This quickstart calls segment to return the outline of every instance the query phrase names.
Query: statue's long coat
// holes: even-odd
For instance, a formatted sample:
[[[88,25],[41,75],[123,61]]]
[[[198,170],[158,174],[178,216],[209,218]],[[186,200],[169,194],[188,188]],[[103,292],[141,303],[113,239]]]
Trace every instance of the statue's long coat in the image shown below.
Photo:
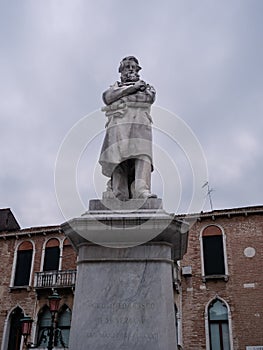
[[[152,129],[151,127],[152,121],[150,113],[151,105],[154,101],[155,97],[155,89],[148,84],[145,91],[139,91],[133,94],[123,97],[117,101],[101,109],[106,112],[106,116],[108,119],[106,125],[106,133],[102,147],[99,162],[102,167],[102,172],[106,177],[111,177],[113,171],[116,166],[125,160],[132,158],[140,158],[140,156],[148,156],[152,162]],[[122,83],[116,82],[108,91],[122,88]]]

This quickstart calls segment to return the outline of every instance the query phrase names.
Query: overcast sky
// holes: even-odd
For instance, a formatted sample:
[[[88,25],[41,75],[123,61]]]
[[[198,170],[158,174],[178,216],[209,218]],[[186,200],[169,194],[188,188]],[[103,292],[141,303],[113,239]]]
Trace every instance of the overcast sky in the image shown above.
[[[128,55],[135,55],[143,68],[141,72],[142,78],[153,85],[157,91],[157,99],[155,104],[177,115],[187,124],[201,144],[206,158],[214,209],[229,208],[262,204],[263,76],[262,72],[263,52],[263,0],[240,1],[182,0],[159,1],[89,0],[38,0],[8,1],[2,0],[0,4],[0,43],[1,47],[0,64],[0,113],[1,117],[0,158],[0,208],[10,207],[22,227],[58,224],[64,221],[57,202],[54,184],[54,171],[57,154],[65,136],[80,119],[102,107],[101,93],[118,78],[117,68],[121,59]],[[83,192],[84,201],[94,197],[93,178],[88,175],[90,170],[95,168],[103,135],[100,134],[82,158],[78,176]],[[180,173],[184,157],[177,155],[179,177],[189,180],[182,189],[182,202],[192,186],[191,178]],[[161,180],[165,176],[156,172],[152,190],[160,196]],[[168,211],[184,211],[187,205],[179,208],[167,202]],[[155,143],[165,143],[158,132],[155,136]],[[104,115],[99,111],[100,123],[104,124]],[[210,210],[208,201],[203,210]],[[96,119],[91,117],[91,123],[97,124]],[[172,143],[168,148],[173,154]],[[175,146],[174,155],[178,154]]]

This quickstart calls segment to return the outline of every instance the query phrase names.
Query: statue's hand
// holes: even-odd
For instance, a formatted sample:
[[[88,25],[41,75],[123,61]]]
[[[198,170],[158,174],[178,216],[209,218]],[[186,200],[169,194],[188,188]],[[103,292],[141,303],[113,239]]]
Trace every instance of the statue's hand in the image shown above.
[[[144,81],[140,80],[139,79],[136,83],[135,81],[134,87],[139,91],[145,91],[145,90],[147,86],[147,85]]]

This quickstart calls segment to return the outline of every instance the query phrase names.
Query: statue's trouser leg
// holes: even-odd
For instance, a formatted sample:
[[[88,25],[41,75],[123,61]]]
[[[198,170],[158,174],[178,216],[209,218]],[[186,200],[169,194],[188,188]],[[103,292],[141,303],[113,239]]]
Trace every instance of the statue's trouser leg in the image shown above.
[[[138,198],[144,198],[149,196],[150,195],[151,185],[151,161],[149,157],[147,156],[141,156],[135,160],[135,197]]]
[[[125,200],[129,199],[128,180],[128,167],[125,161],[124,163],[119,164],[114,170],[112,174],[112,189],[114,196],[120,200]]]

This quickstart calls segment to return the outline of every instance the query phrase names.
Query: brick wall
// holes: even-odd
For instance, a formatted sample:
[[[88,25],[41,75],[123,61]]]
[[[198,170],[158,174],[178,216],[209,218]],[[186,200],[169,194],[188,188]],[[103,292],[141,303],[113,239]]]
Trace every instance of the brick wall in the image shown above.
[[[34,274],[41,270],[42,251],[46,241],[52,238],[57,238],[60,242],[64,242],[62,254],[62,270],[72,270],[76,269],[76,253],[65,239],[64,233],[60,231],[60,227],[50,227],[36,228],[21,230],[14,232],[1,232],[0,235],[0,345],[2,341],[5,322],[10,312],[17,306],[21,307],[24,313],[32,317],[36,321],[39,310],[46,304],[48,304],[48,297],[52,292],[50,288],[36,291],[34,287]],[[22,242],[29,240],[34,243],[35,249],[34,263],[31,284],[28,288],[11,288],[12,272],[16,247]],[[73,291],[69,288],[59,288],[58,292],[63,297],[59,305],[67,304],[70,309],[72,309],[73,303]]]
[[[189,234],[188,250],[180,266],[192,266],[192,276],[183,276],[181,280],[181,295],[176,293],[175,299],[177,303],[177,308],[181,307],[179,301],[182,297],[182,318],[183,350],[190,350],[206,349],[205,317],[205,308],[209,301],[217,296],[223,299],[229,305],[232,319],[232,327],[233,349],[238,350],[245,349],[249,345],[263,345],[263,272],[263,210],[256,214],[253,207],[245,211],[235,212],[228,210],[202,214],[192,227]],[[61,270],[76,270],[76,253],[64,236],[59,227],[51,227],[35,228],[6,233],[0,233],[0,345],[3,337],[4,323],[10,311],[18,305],[29,315],[36,320],[39,311],[48,301],[48,297],[51,293],[51,289],[34,290],[33,286],[27,289],[10,289],[12,269],[16,247],[21,242],[27,240],[33,241],[35,245],[34,273],[41,270],[42,250],[45,242],[51,238],[57,238],[64,242],[63,247]],[[217,225],[223,229],[226,239],[226,249],[229,281],[219,279],[203,281],[202,276],[200,244],[200,233],[207,225]],[[62,296],[61,305],[66,304],[72,309],[73,301],[73,291],[69,288],[58,289],[58,293]],[[255,254],[252,258],[245,256],[244,250],[249,247],[255,248]],[[252,251],[248,249],[247,256]]]
[[[182,277],[183,321],[183,335],[184,349],[188,350],[193,349],[206,349],[205,336],[205,319],[204,317],[205,307],[209,301],[217,295],[226,301],[230,307],[232,318],[232,331],[234,350],[245,349],[249,345],[263,345],[263,288],[262,284],[263,280],[263,215],[259,214],[255,215],[248,212],[247,214],[233,215],[226,211],[225,215],[201,217],[201,221],[197,221],[192,228],[189,234],[188,250],[182,262],[182,266],[192,266],[192,277]],[[219,225],[223,229],[226,236],[226,247],[229,278],[227,282],[223,280],[212,280],[202,281],[201,270],[200,234],[203,228],[209,225]],[[245,257],[244,250],[248,247],[253,247],[257,253],[252,257]]]

